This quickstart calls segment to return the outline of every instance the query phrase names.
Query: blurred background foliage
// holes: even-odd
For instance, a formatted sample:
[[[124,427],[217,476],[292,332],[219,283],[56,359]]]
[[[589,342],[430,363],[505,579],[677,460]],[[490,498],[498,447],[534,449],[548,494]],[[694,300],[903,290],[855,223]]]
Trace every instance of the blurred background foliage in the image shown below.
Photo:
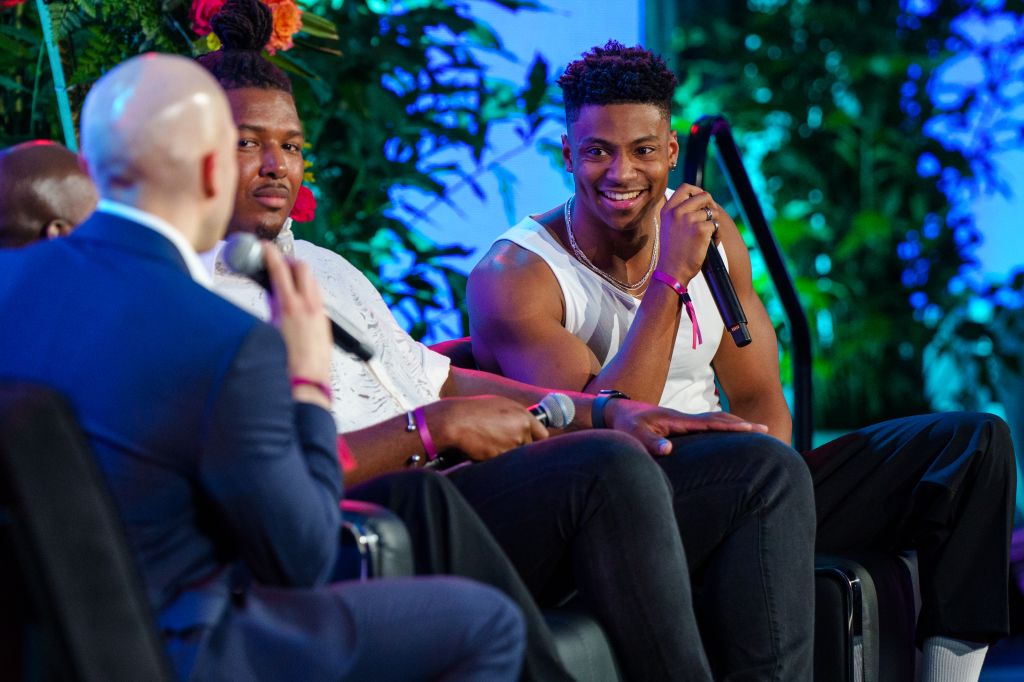
[[[803,0],[733,0],[721,3],[712,14],[690,11],[668,38],[681,83],[677,93],[677,130],[686,130],[699,115],[721,111],[729,118],[775,233],[789,262],[814,335],[815,424],[821,429],[842,429],[932,409],[936,396],[945,395],[942,407],[987,408],[978,391],[996,392],[1000,368],[1015,367],[1024,331],[1020,323],[1021,277],[999,286],[982,286],[970,281],[979,231],[965,205],[980,191],[994,187],[1008,192],[989,160],[1002,144],[1020,145],[1024,121],[1002,120],[997,128],[978,108],[1001,106],[1007,111],[1024,102],[1024,64],[1020,58],[1022,31],[1005,32],[977,50],[980,74],[951,95],[938,92],[940,70],[971,35],[963,23],[966,16],[978,22],[1005,20],[1020,28],[1021,2],[881,1],[814,3]],[[955,397],[942,386],[925,393],[925,361],[950,361],[958,373],[974,373]],[[785,345],[789,335],[764,268],[755,267],[757,283]],[[1002,333],[1016,335],[1017,343],[992,343]],[[987,302],[987,319],[976,316],[977,300]],[[715,193],[729,196],[720,184]]]
[[[477,177],[496,168],[481,163],[491,125],[516,120],[523,146],[536,144],[535,133],[551,111],[545,108],[552,74],[542,58],[536,58],[522,84],[490,78],[477,56],[487,52],[515,61],[491,26],[473,18],[468,2],[457,0],[312,0],[298,3],[303,10],[303,26],[291,50],[279,51],[271,58],[292,75],[297,106],[304,122],[318,208],[315,221],[295,225],[298,235],[343,254],[372,279],[390,305],[401,308],[415,336],[423,336],[430,310],[462,305],[466,276],[446,263],[447,256],[466,254],[462,246],[436,244],[393,216],[389,190],[396,185],[413,186],[446,202],[448,184],[467,183],[481,193]],[[151,50],[194,56],[210,50],[211,42],[191,32],[188,0],[74,0],[48,4],[75,117],[91,83],[110,67],[134,55]],[[37,5],[29,1],[0,13],[0,29],[5,47],[0,56],[0,146],[34,138],[62,139],[51,72],[46,60]],[[515,11],[542,10],[535,0],[477,0]],[[451,161],[452,149],[467,152],[470,163]]]
[[[1024,140],[1024,0],[857,0],[819,4],[803,0],[721,0],[712,12],[695,0],[647,0],[648,46],[666,54],[680,76],[674,129],[684,131],[700,115],[722,112],[729,117],[771,223],[788,259],[814,332],[816,426],[836,430],[930,409],[1005,407],[1011,424],[1024,425],[1024,387],[1019,360],[1024,356],[1024,274],[993,284],[979,279],[972,249],[981,236],[969,210],[972,197],[992,189],[1011,193],[990,158],[1001,148]],[[447,261],[467,252],[460,244],[436,244],[415,229],[431,212],[406,204],[394,187],[412,187],[432,198],[425,204],[449,203],[453,188],[469,187],[482,197],[483,175],[494,175],[508,213],[515,180],[501,164],[515,149],[488,156],[490,130],[512,122],[523,147],[538,146],[559,163],[560,144],[538,134],[544,123],[559,118],[555,67],[536,56],[522,82],[496,80],[479,61],[482,54],[514,61],[494,28],[475,18],[469,0],[303,0],[303,27],[293,47],[272,57],[292,74],[319,205],[315,221],[295,226],[300,235],[343,254],[367,274],[417,338],[447,308],[464,317],[465,275]],[[196,56],[211,44],[191,31],[188,0],[73,0],[48,3],[74,113],[91,83],[110,66],[148,49]],[[35,137],[61,138],[51,72],[47,64],[36,2],[1,1],[0,32],[0,146]],[[755,249],[755,277],[785,346],[788,333]],[[975,61],[971,78],[943,79],[953,56],[969,53]],[[539,0],[473,0],[514,11],[546,12]],[[719,178],[710,187],[720,199],[728,195]]]

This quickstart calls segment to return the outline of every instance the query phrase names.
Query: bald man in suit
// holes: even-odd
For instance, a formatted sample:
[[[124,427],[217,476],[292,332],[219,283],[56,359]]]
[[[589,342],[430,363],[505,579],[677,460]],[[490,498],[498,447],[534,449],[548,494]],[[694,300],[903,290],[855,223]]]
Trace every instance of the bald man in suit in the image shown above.
[[[191,60],[163,55],[144,55],[114,68],[89,92],[82,114],[83,155],[101,196],[96,213],[68,238],[0,253],[0,376],[51,385],[68,397],[113,494],[175,668],[181,679],[322,680],[511,680],[520,673],[524,629],[519,611],[497,590],[456,578],[424,578],[329,585],[337,550],[342,482],[327,384],[331,342],[319,291],[306,266],[288,263],[273,247],[266,249],[266,263],[275,294],[275,327],[262,323],[208,290],[208,277],[195,252],[211,248],[222,237],[232,209],[238,172],[235,151],[237,135],[224,94],[214,80]]]

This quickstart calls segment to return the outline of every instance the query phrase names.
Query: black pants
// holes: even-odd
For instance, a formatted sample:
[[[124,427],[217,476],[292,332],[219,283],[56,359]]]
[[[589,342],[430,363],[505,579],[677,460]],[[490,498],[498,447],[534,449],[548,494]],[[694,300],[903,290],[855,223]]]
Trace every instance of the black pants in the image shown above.
[[[689,562],[701,630],[716,679],[743,680],[810,680],[812,675],[813,599],[812,547],[820,551],[917,549],[923,607],[917,629],[918,641],[935,634],[989,643],[1007,634],[1008,549],[1014,508],[1015,472],[1013,449],[1005,422],[989,414],[952,413],[892,420],[857,431],[804,454],[805,467],[796,452],[772,438],[747,434],[698,434],[673,438],[673,456],[658,459],[673,485],[677,518]],[[813,508],[811,504],[809,478],[813,480]]]
[[[1003,420],[990,414],[946,413],[888,421],[852,433],[804,454],[814,480],[818,523],[817,550],[825,552],[871,548],[887,550],[917,549],[922,608],[917,627],[918,641],[937,634],[982,643],[992,643],[1009,632],[1008,595],[1009,547],[1015,501],[1016,469],[1009,429]]]
[[[415,572],[420,575],[442,574],[466,577],[498,588],[513,600],[523,613],[526,626],[526,646],[522,674],[524,680],[571,680],[559,660],[551,634],[534,600],[504,553],[473,510],[450,481],[430,471],[411,470],[378,477],[346,491],[346,497],[378,504],[396,513],[408,528],[413,548]]]
[[[347,491],[347,497],[378,503],[396,512],[408,525],[413,540],[417,572],[463,575],[503,589],[523,610],[528,634],[523,677],[539,680],[565,679],[550,635],[534,599],[546,606],[557,604],[576,589],[606,630],[629,680],[711,680],[711,675],[694,618],[685,557],[673,516],[668,481],[635,439],[605,430],[565,435],[511,451],[496,459],[457,470],[448,479],[411,472],[378,478]]]
[[[495,459],[454,471],[450,477],[490,530],[542,606],[557,604],[575,589],[609,636],[627,680],[711,680],[711,675],[694,616],[685,555],[674,519],[671,492],[666,478],[639,443],[629,436],[609,431],[589,431],[564,435],[511,451]]]
[[[815,536],[814,496],[810,474],[797,452],[771,436],[749,433],[701,433],[673,438],[673,454],[656,460],[672,483],[677,521],[689,563],[702,637],[716,680],[811,680],[813,667],[813,559]]]

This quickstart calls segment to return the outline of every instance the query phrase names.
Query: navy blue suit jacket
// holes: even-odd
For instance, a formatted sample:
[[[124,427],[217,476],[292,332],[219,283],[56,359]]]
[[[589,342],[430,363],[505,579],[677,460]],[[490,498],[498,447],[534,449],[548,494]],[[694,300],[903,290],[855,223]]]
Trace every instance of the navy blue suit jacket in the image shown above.
[[[0,376],[36,381],[55,387],[70,399],[115,498],[153,604],[167,633],[216,623],[229,600],[228,566],[241,559],[258,582],[286,586],[316,586],[327,581],[334,564],[340,519],[341,473],[337,462],[334,423],[327,410],[293,401],[286,373],[286,352],[280,334],[192,280],[178,251],[165,237],[143,225],[99,212],[67,238],[0,253]]]

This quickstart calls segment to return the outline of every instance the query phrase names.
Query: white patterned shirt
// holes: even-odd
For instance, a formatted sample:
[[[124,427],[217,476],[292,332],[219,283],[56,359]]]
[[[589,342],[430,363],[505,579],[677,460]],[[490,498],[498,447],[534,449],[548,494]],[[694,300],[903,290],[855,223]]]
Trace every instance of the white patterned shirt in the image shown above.
[[[374,350],[374,357],[366,363],[336,348],[332,352],[331,370],[332,410],[339,433],[364,428],[439,399],[441,387],[448,378],[450,367],[448,358],[432,351],[412,338],[400,327],[380,294],[360,271],[337,253],[294,238],[289,219],[274,243],[286,255],[308,264],[320,287],[328,315],[358,331]],[[268,320],[270,313],[266,294],[262,288],[247,278],[232,273],[220,258],[223,243],[201,257],[212,272],[215,292],[261,319]]]

